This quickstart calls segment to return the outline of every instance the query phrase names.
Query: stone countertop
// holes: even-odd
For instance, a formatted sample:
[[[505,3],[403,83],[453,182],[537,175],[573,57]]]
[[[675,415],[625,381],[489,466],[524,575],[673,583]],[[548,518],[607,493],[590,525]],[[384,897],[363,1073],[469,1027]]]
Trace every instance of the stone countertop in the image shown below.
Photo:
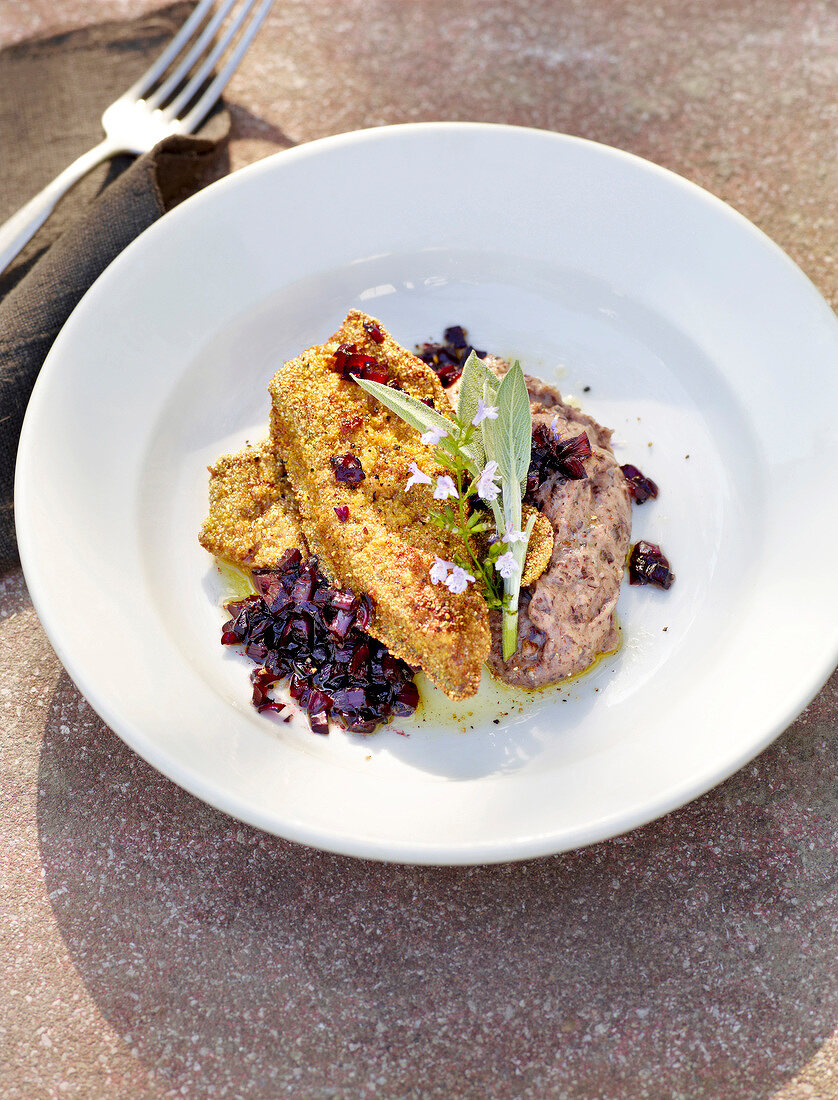
[[[789,1100],[838,1098],[838,674],[777,742],[731,779],[683,809],[626,836],[565,856],[487,868],[439,869],[379,865],[314,851],[261,833],[207,807],[149,768],[103,725],[74,688],[43,634],[19,571],[0,578],[0,710],[2,725],[0,1098],[6,1098],[383,1097]],[[506,0],[279,0],[228,94],[234,118],[233,167],[318,136],[382,123],[443,119],[509,122],[578,134],[634,152],[689,177],[737,208],[791,255],[834,308],[838,303],[834,245],[838,210],[838,8],[826,0],[660,0]],[[161,6],[147,0],[0,0],[0,45]]]

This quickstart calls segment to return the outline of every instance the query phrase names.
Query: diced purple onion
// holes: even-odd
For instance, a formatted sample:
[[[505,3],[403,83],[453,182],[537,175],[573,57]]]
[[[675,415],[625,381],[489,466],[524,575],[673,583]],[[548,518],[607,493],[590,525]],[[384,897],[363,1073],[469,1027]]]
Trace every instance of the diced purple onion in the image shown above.
[[[562,441],[544,424],[538,424],[533,427],[530,466],[528,471],[526,490],[528,495],[533,493],[551,477],[557,474],[568,480],[580,480],[587,476],[582,460],[591,456],[592,451],[587,434],[583,433]]]
[[[459,378],[466,360],[473,349],[480,358],[485,357],[486,352],[473,348],[468,342],[466,330],[462,326],[454,325],[445,329],[442,343],[427,343],[417,348],[418,357],[435,371],[443,387],[447,388],[454,384]]]
[[[412,715],[418,706],[419,702],[419,693],[415,684],[412,680],[403,684],[397,691],[393,700],[392,707],[393,715],[401,717],[406,717]]]
[[[465,331],[462,326],[456,325],[444,329],[443,338],[446,344],[458,349],[466,347],[468,343]]]
[[[327,734],[330,718],[351,732],[366,734],[394,715],[403,716],[413,712],[419,700],[409,665],[391,655],[382,644],[365,633],[373,617],[373,601],[367,594],[357,597],[351,591],[332,588],[319,570],[315,557],[304,562],[298,549],[282,555],[282,568],[254,570],[254,583],[261,593],[227,603],[231,618],[222,626],[221,640],[224,645],[240,644],[258,666],[251,674],[254,707],[260,712],[271,712],[289,719],[286,705],[271,698],[270,690],[277,681],[288,680],[290,696],[306,711],[313,732]]]
[[[280,574],[285,573],[301,563],[302,559],[301,552],[296,548],[292,548],[285,551],[279,560],[275,568],[275,572]]]
[[[352,453],[347,453],[343,455],[330,457],[330,462],[337,481],[352,485],[358,485],[365,477],[360,459]]]
[[[659,492],[657,484],[645,475],[635,466],[631,464],[626,464],[620,467],[624,475],[631,498],[635,504],[640,505],[651,499],[657,499]]]
[[[308,718],[310,727],[313,733],[320,735],[327,736],[329,732],[328,712],[324,709],[318,710],[313,710],[309,701],[308,712]],[[313,692],[312,695],[319,694]]]
[[[334,370],[344,378],[348,378],[352,375],[363,375],[364,370],[373,369],[383,371],[386,379],[388,375],[386,363],[379,364],[378,359],[359,350],[355,344],[340,344],[334,355],[333,362]]]
[[[367,631],[371,625],[374,607],[372,599],[368,594],[363,594],[360,598],[356,619],[356,623],[360,631]]]
[[[358,601],[352,592],[346,591],[336,591],[331,596],[330,603],[333,608],[349,611],[353,611],[357,606]]]
[[[379,325],[372,321],[363,322],[363,327],[369,336],[376,344],[381,345],[384,341],[385,337]]]
[[[658,545],[641,540],[636,543],[632,549],[628,562],[629,572],[629,579],[631,584],[650,584],[668,590],[674,582],[675,577],[670,568],[670,563]]]
[[[299,605],[310,601],[313,593],[315,582],[314,574],[308,570],[302,570],[299,575],[289,595],[291,599],[295,604]]]
[[[332,697],[334,707],[342,712],[359,711],[368,706],[368,700],[366,690],[360,686],[355,686],[336,691]]]
[[[383,385],[387,385],[390,377],[386,366],[379,364],[372,366],[364,366],[360,372],[360,378],[377,382]]]
[[[328,625],[330,632],[340,638],[345,638],[355,622],[356,617],[354,613],[339,609],[332,620]]]

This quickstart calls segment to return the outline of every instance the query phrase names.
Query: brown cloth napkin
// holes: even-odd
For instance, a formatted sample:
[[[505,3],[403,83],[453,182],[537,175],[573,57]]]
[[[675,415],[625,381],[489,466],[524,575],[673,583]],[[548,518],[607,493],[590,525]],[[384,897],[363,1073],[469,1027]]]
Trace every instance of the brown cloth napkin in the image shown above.
[[[120,157],[90,174],[65,199],[0,280],[0,573],[18,562],[13,513],[13,481],[18,439],[30,393],[52,342],[85,291],[125,246],[169,209],[228,170],[226,147],[230,119],[221,107],[207,120],[198,137],[171,137],[141,158]],[[4,221],[75,158],[102,139],[100,120],[103,109],[139,77],[184,21],[195,4],[181,2],[136,20],[103,24],[49,38],[25,42],[0,51],[0,220]]]

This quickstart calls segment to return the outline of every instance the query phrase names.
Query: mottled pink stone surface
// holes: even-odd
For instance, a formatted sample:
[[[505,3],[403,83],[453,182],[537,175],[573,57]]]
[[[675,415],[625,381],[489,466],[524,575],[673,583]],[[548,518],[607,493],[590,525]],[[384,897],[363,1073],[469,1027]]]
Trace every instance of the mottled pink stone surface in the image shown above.
[[[0,1098],[66,1097],[153,1100],[178,1097],[426,1098],[835,1100],[838,1088],[838,676],[773,746],[718,789],[653,825],[578,853],[509,866],[440,870],[384,866],[312,851],[257,832],[215,812],[155,773],[102,724],[78,694],[45,639],[18,571],[0,579],[0,838]],[[741,211],[790,253],[834,307],[838,302],[835,250],[838,203],[838,7],[827,0],[661,0],[506,0],[279,0],[229,93],[235,123],[234,168],[293,143],[359,127],[411,120],[460,119],[510,122],[576,133],[635,152],[697,181]],[[0,0],[0,44],[155,8],[148,0]]]

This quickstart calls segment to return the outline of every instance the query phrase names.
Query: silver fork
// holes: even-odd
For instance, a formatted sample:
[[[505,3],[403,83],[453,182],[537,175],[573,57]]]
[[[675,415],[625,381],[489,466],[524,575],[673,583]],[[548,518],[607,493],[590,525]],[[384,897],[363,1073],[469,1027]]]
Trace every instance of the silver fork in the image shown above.
[[[99,144],[76,160],[0,227],[0,273],[4,270],[51,213],[61,196],[95,166],[121,153],[142,154],[169,135],[192,133],[199,127],[235,71],[274,0],[219,0],[202,0],[158,58],[132,87],[105,109],[101,122],[106,136]],[[207,80],[232,43],[232,50],[207,85]],[[238,10],[230,14],[238,2]]]

